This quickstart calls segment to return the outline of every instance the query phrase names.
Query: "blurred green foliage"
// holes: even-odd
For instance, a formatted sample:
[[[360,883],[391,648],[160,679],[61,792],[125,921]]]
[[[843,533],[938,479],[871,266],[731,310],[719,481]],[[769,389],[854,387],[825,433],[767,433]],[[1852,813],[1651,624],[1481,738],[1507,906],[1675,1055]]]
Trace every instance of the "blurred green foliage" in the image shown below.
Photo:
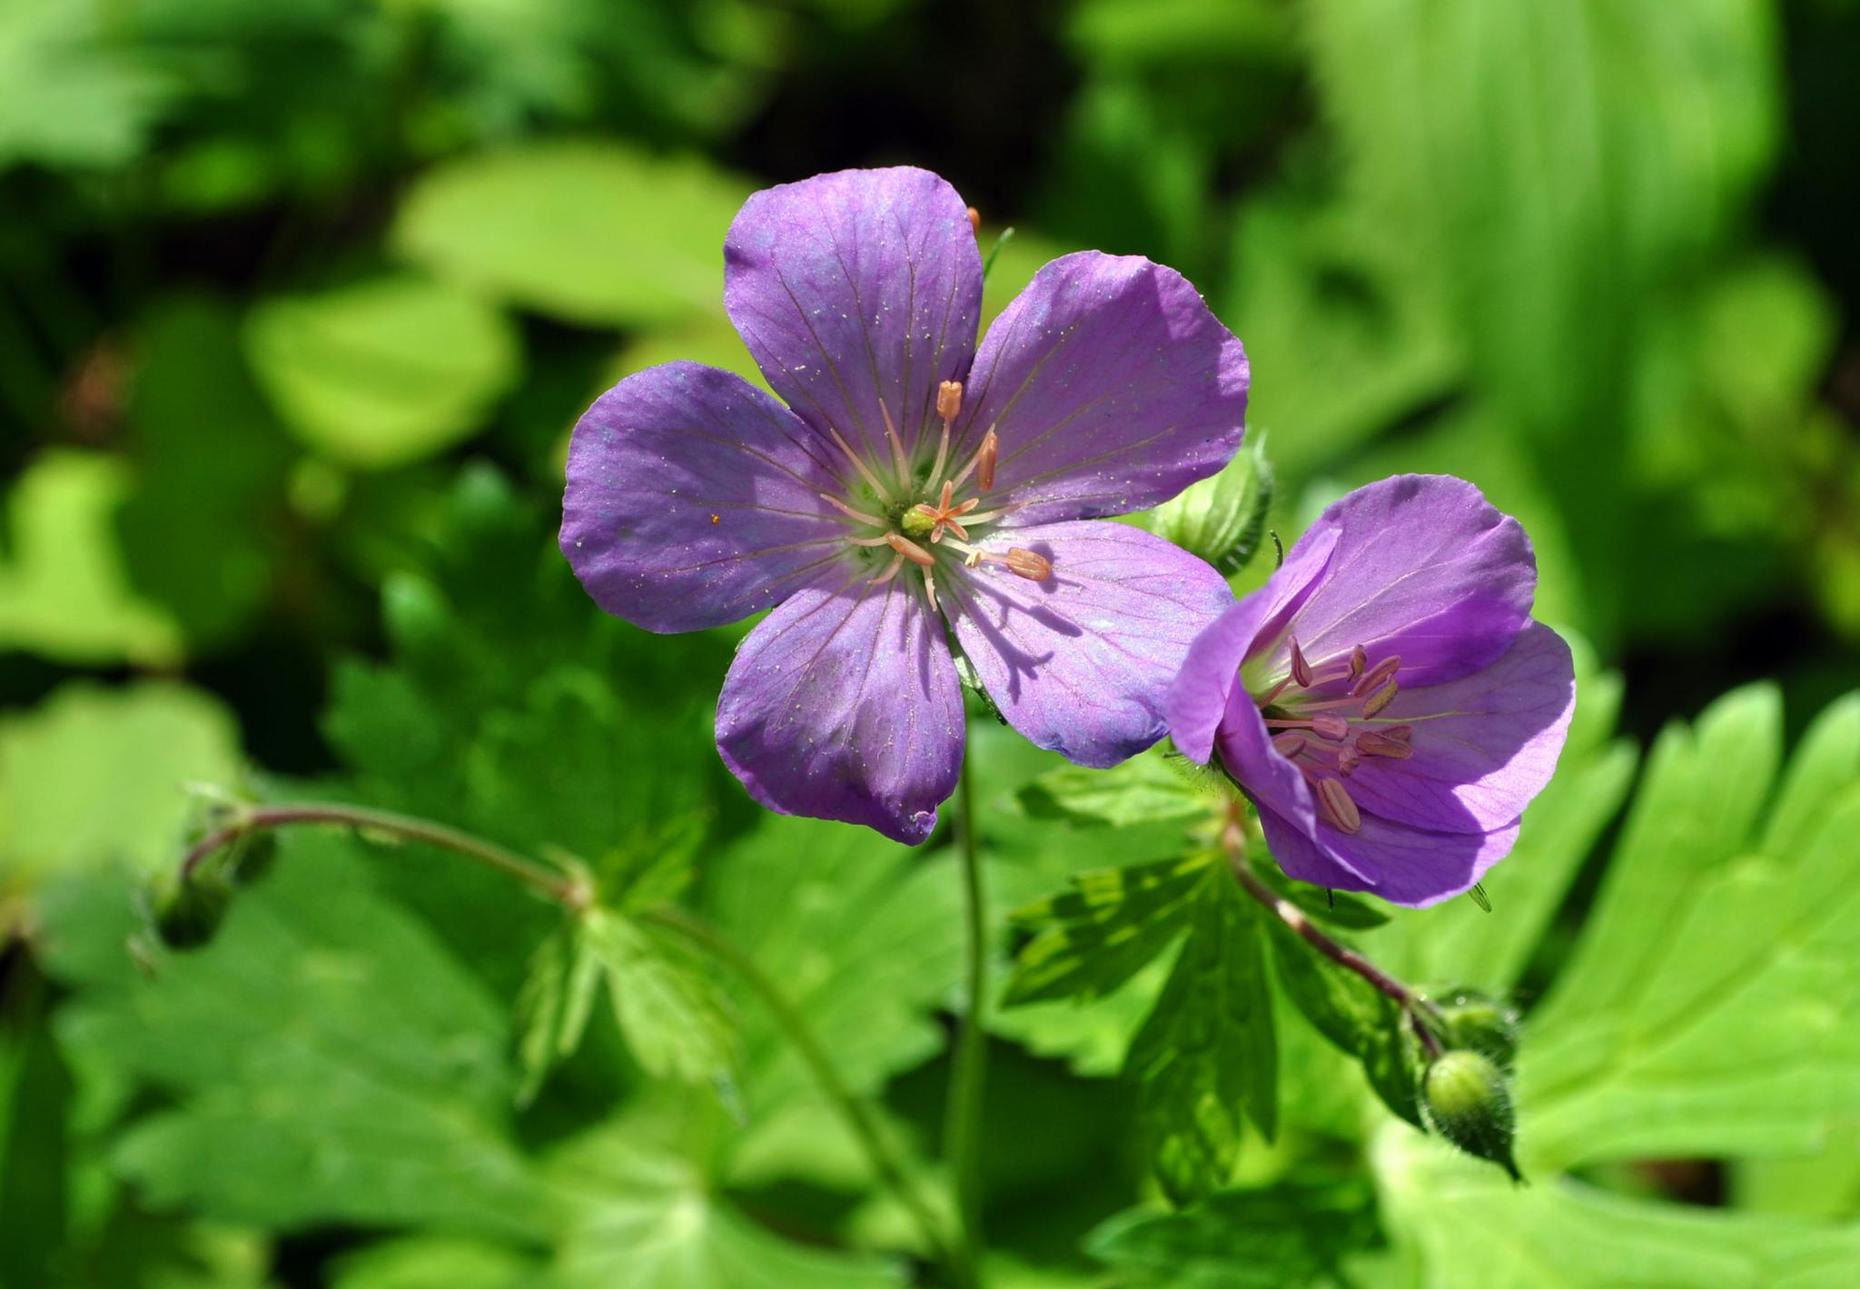
[[[1518,1189],[1402,1124],[1402,1066],[1380,1000],[1291,956],[1204,863],[1209,796],[1152,754],[1108,775],[1066,768],[989,726],[973,738],[999,959],[1024,951],[992,1030],[986,1188],[990,1283],[1008,1289],[1276,1284],[1620,1286],[1846,1286],[1860,1257],[1860,947],[1853,942],[1860,685],[1860,264],[1852,138],[1860,8],[1847,0],[1040,0],[7,0],[0,17],[0,1287],[136,1289],[881,1286],[924,1278],[929,1252],[758,996],[650,921],[671,900],[741,948],[810,1021],[915,1184],[932,1187],[962,947],[954,856],[755,811],[710,748],[710,707],[738,631],[657,639],[598,614],[553,548],[567,429],[619,374],[681,356],[755,374],[721,312],[722,233],[753,188],[843,166],[917,162],[949,176],[1007,241],[987,285],[989,317],[1052,255],[1087,245],[1179,266],[1248,346],[1271,487],[1247,463],[1147,522],[1186,542],[1271,538],[1212,522],[1217,496],[1256,498],[1284,540],[1339,491],[1395,470],[1456,472],[1527,524],[1541,564],[1540,615],[1587,641],[1577,729],[1490,898],[1394,917],[1303,891],[1308,910],[1410,980],[1476,987],[1523,1003]],[[179,956],[138,941],[140,879],[172,864],[226,794],[335,800],[435,817],[541,859],[575,856],[609,905],[587,925],[433,849],[330,829],[292,834],[207,948]]]

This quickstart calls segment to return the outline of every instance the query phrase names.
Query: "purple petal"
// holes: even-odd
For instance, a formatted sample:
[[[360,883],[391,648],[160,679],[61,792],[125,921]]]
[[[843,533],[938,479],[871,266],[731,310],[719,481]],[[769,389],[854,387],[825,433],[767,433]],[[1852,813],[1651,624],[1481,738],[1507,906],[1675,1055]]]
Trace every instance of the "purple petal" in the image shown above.
[[[673,362],[636,373],[604,394],[576,424],[569,450],[560,547],[588,592],[603,609],[654,632],[688,631],[732,622],[777,603],[799,587],[826,575],[847,549],[819,494],[839,486],[821,460],[817,435],[778,402],[733,374],[695,363]]]
[[[895,840],[915,844],[935,828],[937,806],[954,791],[963,752],[964,720],[960,684],[944,638],[942,620],[903,579],[875,588],[862,575],[842,586],[811,586],[792,596],[749,634],[728,671],[718,706],[716,732],[720,756],[758,802],[778,812],[864,824]]]
[[[1393,903],[1415,907],[1430,905],[1462,893],[1477,883],[1487,870],[1511,851],[1520,829],[1516,820],[1485,833],[1440,833],[1409,827],[1364,813],[1360,830],[1348,835],[1320,824],[1317,847],[1329,861],[1366,876],[1353,885],[1337,885],[1337,889],[1367,890]],[[1287,862],[1275,847],[1275,857]]]
[[[1529,620],[1537,573],[1530,541],[1519,524],[1490,505],[1472,484],[1447,476],[1400,475],[1356,490],[1327,509],[1293,551],[1336,532],[1336,543],[1325,573],[1288,624],[1313,666],[1348,655],[1354,645],[1363,645],[1373,662],[1393,653],[1401,658],[1400,683],[1405,688],[1438,684],[1470,674],[1504,654]],[[1287,639],[1276,642],[1275,657],[1282,672]]]
[[[1296,824],[1255,801],[1263,833],[1273,858],[1287,875],[1295,879],[1336,890],[1374,890],[1373,882],[1347,865],[1337,856],[1313,840],[1313,826]]]
[[[725,308],[772,387],[808,422],[824,432],[834,427],[870,460],[891,461],[884,416],[890,412],[909,450],[932,415],[937,384],[965,377],[974,351],[982,289],[981,259],[965,204],[948,182],[926,170],[904,168],[841,171],[752,194],[731,226],[725,242]]]
[[[1271,747],[1269,732],[1254,701],[1243,688],[1236,686],[1230,696],[1216,739],[1216,750],[1222,764],[1263,814],[1269,813],[1309,835],[1319,825],[1314,798],[1299,768]]]
[[[1241,443],[1249,375],[1245,351],[1180,274],[1144,259],[1081,251],[1048,263],[991,326],[974,364],[959,426],[958,460],[992,427],[999,436],[999,464],[990,505],[1003,500],[1021,507],[1009,523],[1026,524],[1126,513],[1156,505],[1226,465]]]
[[[1573,667],[1568,646],[1549,628],[1533,622],[1499,661],[1464,679],[1419,690],[1402,690],[1382,715],[1385,720],[1411,722],[1413,755],[1408,761],[1365,756],[1346,785],[1360,810],[1411,826],[1445,832],[1486,832],[1515,821],[1552,776],[1573,714],[1575,698]]]
[[[1281,568],[1261,588],[1230,607],[1193,642],[1183,668],[1165,698],[1165,717],[1176,748],[1192,760],[1207,763],[1215,744],[1217,727],[1228,710],[1229,696],[1235,691],[1240,667],[1259,639],[1269,639],[1275,628],[1301,605],[1323,570],[1336,540],[1335,530],[1328,530],[1308,541],[1301,541]]]
[[[1030,741],[1088,767],[1109,767],[1145,748],[1164,734],[1163,699],[1197,635],[1232,602],[1223,577],[1209,565],[1150,533],[1123,524],[1075,522],[1004,532],[980,543],[986,551],[1005,553],[1011,546],[1029,549],[1051,561],[1051,575],[1040,582],[1021,577],[995,562],[968,569],[943,590],[944,605],[964,650],[1004,718]]]

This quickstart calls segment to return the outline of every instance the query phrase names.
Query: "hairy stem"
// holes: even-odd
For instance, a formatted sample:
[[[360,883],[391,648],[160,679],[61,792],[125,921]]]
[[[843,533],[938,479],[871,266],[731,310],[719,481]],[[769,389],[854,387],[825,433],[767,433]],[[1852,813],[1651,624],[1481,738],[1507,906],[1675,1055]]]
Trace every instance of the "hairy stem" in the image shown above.
[[[427,819],[339,803],[305,803],[251,808],[226,825],[204,837],[189,850],[181,862],[181,877],[188,878],[210,855],[252,833],[298,824],[338,826],[389,835],[398,839],[425,843],[460,855],[524,883],[543,896],[571,908],[584,908],[592,896],[584,884],[482,838]]]
[[[985,1015],[988,980],[987,922],[974,791],[969,759],[964,757],[959,784],[959,862],[963,876],[966,931],[965,1010],[954,1056],[946,1119],[946,1148],[959,1226],[959,1246],[966,1285],[979,1285],[978,1260],[982,1246],[980,1176],[981,1115],[985,1077],[986,1052]]]
[[[876,1177],[893,1192],[913,1218],[932,1254],[957,1280],[969,1280],[963,1261],[951,1250],[933,1210],[910,1181],[905,1170],[879,1130],[878,1121],[869,1104],[852,1093],[803,1014],[743,949],[685,912],[669,906],[644,913],[640,917],[681,935],[730,969],[762,1000],[830,1103],[842,1117],[865,1153]],[[591,906],[595,894],[583,883],[478,836],[430,820],[339,803],[304,803],[248,809],[232,822],[202,838],[183,857],[180,870],[184,878],[215,852],[253,833],[301,824],[350,827],[440,847],[510,876],[574,912]]]
[[[1439,1056],[1442,1048],[1432,1026],[1437,1019],[1435,1007],[1411,987],[1381,969],[1362,954],[1330,937],[1294,904],[1278,895],[1259,878],[1246,858],[1243,824],[1235,805],[1220,837],[1236,880],[1245,892],[1281,920],[1291,931],[1320,954],[1353,973],[1396,1002],[1409,1021],[1430,1058]]]

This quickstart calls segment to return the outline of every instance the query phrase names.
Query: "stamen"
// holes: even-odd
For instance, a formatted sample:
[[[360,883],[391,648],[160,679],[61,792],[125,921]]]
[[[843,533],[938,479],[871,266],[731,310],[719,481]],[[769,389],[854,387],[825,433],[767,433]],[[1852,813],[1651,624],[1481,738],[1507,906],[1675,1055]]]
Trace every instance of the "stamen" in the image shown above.
[[[1296,758],[1306,745],[1306,737],[1296,732],[1286,732],[1274,736],[1271,741],[1274,750],[1289,759]]]
[[[1409,759],[1413,754],[1413,749],[1407,742],[1393,738],[1386,734],[1374,732],[1358,733],[1354,746],[1361,753],[1365,755],[1402,760]]]
[[[829,427],[830,436],[859,472],[862,477],[877,493],[882,501],[888,504],[893,500],[890,492],[859,454],[855,452],[836,428]]]
[[[953,421],[960,413],[963,391],[962,382],[947,380],[939,383],[935,406],[937,416],[946,422]],[[933,479],[936,472],[932,472]]]
[[[849,518],[879,528],[886,527],[886,521],[882,518],[855,509],[839,499],[827,493],[819,493],[820,498]]]
[[[966,211],[968,220],[974,233],[979,236],[979,232],[981,221],[980,211],[975,207],[969,206]]]
[[[1292,678],[1288,676],[1276,684],[1264,694],[1258,696],[1255,700],[1257,706],[1263,708],[1271,706],[1278,698],[1292,683]]]
[[[1360,678],[1368,665],[1366,652],[1362,645],[1358,644],[1353,647],[1349,661],[1348,677],[1353,682]]]
[[[1347,834],[1354,834],[1360,830],[1361,818],[1359,810],[1340,779],[1334,778],[1316,779],[1313,784],[1319,812],[1330,825]]]
[[[977,450],[968,463],[952,480],[954,486],[959,487],[986,461],[985,471],[977,486],[982,491],[987,491],[993,484],[995,464],[998,456],[998,439],[994,428],[989,428]]]
[[[1345,718],[1329,714],[1320,714],[1310,718],[1310,728],[1321,738],[1334,742],[1339,742],[1348,738],[1350,730],[1349,722]]]
[[[923,570],[923,579],[929,603],[932,609],[940,611],[936,589],[933,569],[926,566]]]
[[[1349,777],[1361,762],[1361,757],[1358,751],[1353,747],[1345,745],[1338,754],[1338,768],[1339,774],[1345,777]]]
[[[926,568],[934,567],[935,556],[896,532],[886,533],[883,540],[901,557]]]
[[[1399,689],[1398,681],[1391,679],[1364,702],[1362,716],[1366,719],[1375,717],[1389,705],[1396,696]]]
[[[895,467],[901,484],[908,486],[910,471],[902,441],[886,403],[881,399],[879,404],[892,452]]]
[[[863,538],[855,537],[850,537],[846,539],[850,545],[869,548],[889,545],[889,534],[880,536]]]
[[[941,423],[938,445],[929,476],[933,481],[941,474],[947,459],[951,430],[950,419],[944,418]]]
[[[1358,679],[1351,689],[1351,696],[1360,698],[1378,689],[1387,681],[1394,677],[1399,669],[1401,660],[1399,655],[1392,655],[1383,659]]]
[[[1378,732],[1383,737],[1405,743],[1411,739],[1413,732],[1413,726],[1407,723],[1388,727]]]
[[[869,580],[868,585],[876,586],[888,583],[898,575],[904,563],[904,557],[900,554],[894,554],[893,558],[883,573]]]
[[[1290,652],[1292,677],[1301,688],[1308,688],[1313,684],[1312,670],[1295,637],[1291,642]]]
[[[1011,571],[1022,578],[1035,581],[1045,581],[1052,576],[1053,568],[1050,560],[1034,551],[1024,548],[1016,547],[1009,550],[1003,560]]]

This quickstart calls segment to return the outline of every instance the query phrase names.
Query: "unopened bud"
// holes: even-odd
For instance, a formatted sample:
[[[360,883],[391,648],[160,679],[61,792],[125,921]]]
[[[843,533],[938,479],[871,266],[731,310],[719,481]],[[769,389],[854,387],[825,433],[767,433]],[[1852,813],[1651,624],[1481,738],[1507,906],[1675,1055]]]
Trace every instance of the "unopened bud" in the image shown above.
[[[1449,1047],[1477,1052],[1487,1057],[1506,1073],[1512,1071],[1518,1048],[1518,1014],[1515,1008],[1476,991],[1459,990],[1440,1001],[1436,1008],[1444,1024],[1442,1037]]]
[[[1490,1058],[1471,1049],[1445,1052],[1430,1065],[1423,1080],[1422,1105],[1429,1124],[1444,1138],[1468,1154],[1501,1165],[1514,1180],[1522,1181],[1513,1158],[1512,1145],[1515,1132],[1515,1115],[1510,1090],[1504,1074]]]
[[[1015,547],[1009,550],[1003,560],[1011,571],[1022,578],[1037,581],[1044,581],[1052,576],[1053,568],[1050,560],[1036,552],[1026,548]]]
[[[203,946],[212,938],[223,920],[232,896],[232,884],[221,871],[213,870],[163,879],[151,894],[150,905],[155,931],[162,943],[172,950],[185,951]]]
[[[937,416],[944,421],[953,421],[960,413],[963,391],[963,387],[960,381],[946,380],[938,384],[935,408]]]

